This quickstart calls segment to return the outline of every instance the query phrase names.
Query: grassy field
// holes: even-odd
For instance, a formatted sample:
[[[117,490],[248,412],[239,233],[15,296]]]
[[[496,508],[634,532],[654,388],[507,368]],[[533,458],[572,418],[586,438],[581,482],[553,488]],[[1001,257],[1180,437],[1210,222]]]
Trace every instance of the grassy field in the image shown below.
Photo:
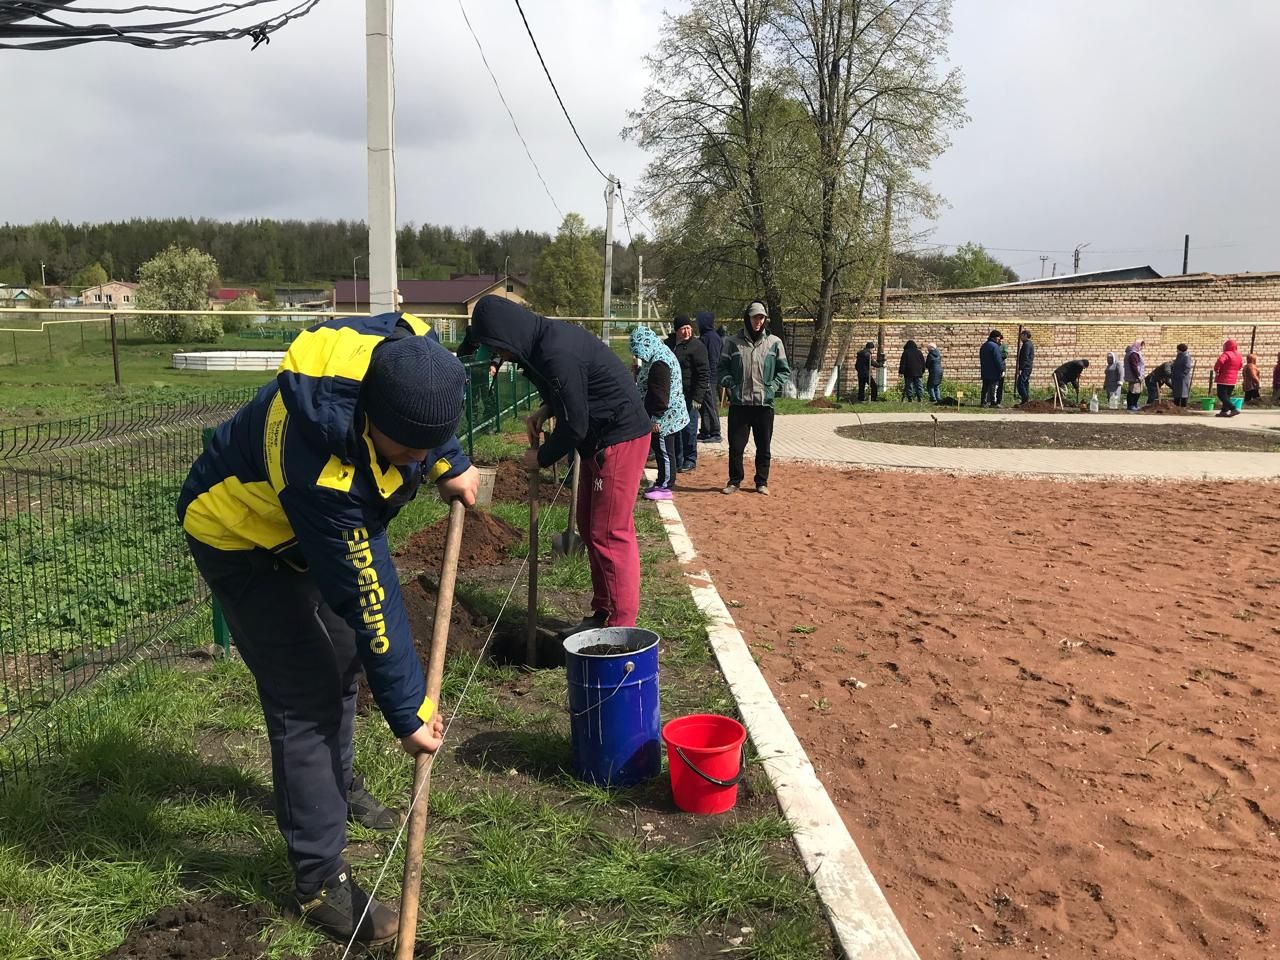
[[[642,787],[610,792],[572,779],[563,670],[528,672],[455,655],[448,661],[443,702],[459,712],[434,773],[419,942],[441,960],[614,960],[722,954],[757,960],[807,960],[832,956],[830,937],[761,771],[753,759],[737,810],[716,818],[689,817],[673,809],[665,776]],[[94,960],[118,948],[145,919],[164,907],[219,900],[248,916],[264,957],[337,959],[342,951],[287,916],[278,901],[290,886],[283,844],[273,824],[265,733],[251,678],[240,662],[180,658],[176,669],[156,671],[138,683],[105,677],[99,712],[57,757],[12,784],[0,800],[0,952],[6,960]],[[638,510],[644,584],[640,624],[662,636],[662,715],[735,709],[707,645],[704,617],[692,602],[655,510]],[[374,712],[357,723],[357,764],[375,794],[394,800],[408,795],[411,766]],[[404,859],[385,837],[353,826],[347,853],[357,876],[369,886],[390,855],[380,896],[396,898]],[[555,616],[576,618],[590,585],[587,564],[579,559],[544,566],[544,607]],[[499,612],[511,573],[504,567],[462,575],[458,592],[472,610]],[[445,516],[445,506],[426,493],[402,513],[391,529],[394,545]],[[191,650],[209,643],[208,627],[199,617],[177,645]],[[542,516],[542,555],[565,519],[562,507]],[[494,514],[523,529],[528,509],[516,503],[496,505]],[[485,439],[493,454],[516,453],[520,445],[505,436]],[[524,612],[507,610],[500,622],[514,628]],[[526,551],[523,542],[511,549],[511,565]]]

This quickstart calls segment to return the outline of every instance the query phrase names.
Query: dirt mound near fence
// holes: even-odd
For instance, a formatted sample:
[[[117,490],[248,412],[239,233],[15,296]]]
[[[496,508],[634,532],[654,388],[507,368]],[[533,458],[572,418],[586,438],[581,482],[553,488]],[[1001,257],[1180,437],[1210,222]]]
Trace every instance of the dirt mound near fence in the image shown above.
[[[494,487],[493,498],[495,502],[528,502],[529,472],[518,460],[504,460],[498,464]]]
[[[520,542],[525,536],[516,528],[480,508],[469,512],[464,526],[458,568],[462,571],[497,565],[508,559],[509,548]],[[412,535],[407,542],[394,556],[409,567],[438,571],[443,555],[448,526],[447,517]]]
[[[823,396],[812,399],[808,402],[807,406],[811,408],[834,409],[839,409],[841,405],[829,397]]]
[[[162,909],[143,922],[116,951],[103,960],[204,960],[215,957],[231,960],[255,960],[264,955],[264,945],[257,936],[270,918],[262,906],[240,906],[224,896],[212,901],[190,903]]]
[[[1067,408],[1059,408],[1054,405],[1053,401],[1049,400],[1033,400],[1026,403],[1015,406],[1011,409],[1015,411],[1031,414],[1048,414],[1066,412]]]
[[[1166,398],[1157,400],[1156,402],[1144,405],[1141,409],[1142,413],[1161,415],[1185,415],[1191,413],[1189,407],[1181,407],[1175,404],[1172,400]]]

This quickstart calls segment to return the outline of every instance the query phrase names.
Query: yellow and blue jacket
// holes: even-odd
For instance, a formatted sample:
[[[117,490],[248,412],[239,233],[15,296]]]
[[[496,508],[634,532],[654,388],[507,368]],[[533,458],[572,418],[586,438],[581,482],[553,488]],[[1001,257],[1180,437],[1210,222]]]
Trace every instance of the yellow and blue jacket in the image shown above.
[[[273,382],[263,387],[251,402],[218,427],[210,443],[192,467],[178,500],[178,517],[187,535],[220,551],[267,550],[312,576],[327,603],[353,628],[372,693],[395,735],[406,736],[428,720],[435,706],[427,699],[421,665],[416,655],[386,537],[386,525],[416,493],[424,478],[433,481],[457,475],[471,466],[455,437],[421,463],[399,468],[377,457],[359,397],[373,349],[385,340],[409,336],[436,336],[429,324],[409,314],[388,313],[373,317],[331,319],[307,329],[290,346]]]

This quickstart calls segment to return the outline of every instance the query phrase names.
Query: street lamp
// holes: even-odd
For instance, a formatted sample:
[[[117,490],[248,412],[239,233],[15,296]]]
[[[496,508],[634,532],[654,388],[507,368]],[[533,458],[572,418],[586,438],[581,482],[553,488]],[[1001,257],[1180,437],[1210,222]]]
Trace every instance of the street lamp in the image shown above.
[[[45,271],[46,264],[43,262],[41,262],[41,285],[42,289],[46,286]]]
[[[361,256],[356,256],[353,260],[353,301],[354,303],[353,312],[358,312],[358,295],[357,264],[359,260],[364,258]]]

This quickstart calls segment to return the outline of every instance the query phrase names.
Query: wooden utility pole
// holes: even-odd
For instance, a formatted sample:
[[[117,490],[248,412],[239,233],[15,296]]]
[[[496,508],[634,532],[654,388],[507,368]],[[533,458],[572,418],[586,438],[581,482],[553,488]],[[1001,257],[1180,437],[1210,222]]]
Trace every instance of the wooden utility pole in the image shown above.
[[[601,337],[607,344],[609,321],[611,310],[611,300],[613,253],[613,227],[614,203],[618,178],[610,175],[605,195],[607,207],[604,259],[604,274],[602,298],[602,324]]]

